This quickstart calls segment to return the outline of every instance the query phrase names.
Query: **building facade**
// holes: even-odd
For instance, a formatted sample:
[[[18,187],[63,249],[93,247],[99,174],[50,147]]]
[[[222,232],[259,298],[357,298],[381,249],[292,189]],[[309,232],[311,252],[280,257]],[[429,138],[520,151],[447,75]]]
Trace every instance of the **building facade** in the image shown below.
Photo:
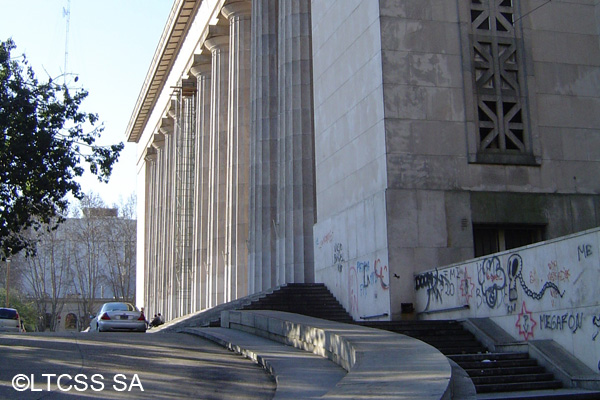
[[[127,138],[138,145],[138,305],[173,318],[288,282],[324,282],[355,319],[411,319],[415,295],[415,274],[443,265],[587,229],[600,225],[600,22],[600,5],[584,0],[543,4],[535,0],[242,0],[176,0],[128,127]]]

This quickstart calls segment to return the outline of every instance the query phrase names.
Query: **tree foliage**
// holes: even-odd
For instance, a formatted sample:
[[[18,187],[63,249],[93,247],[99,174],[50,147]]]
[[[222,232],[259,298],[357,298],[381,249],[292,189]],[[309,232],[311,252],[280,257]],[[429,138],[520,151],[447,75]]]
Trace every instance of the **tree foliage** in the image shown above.
[[[11,39],[0,43],[0,249],[7,257],[24,249],[34,249],[24,233],[28,229],[51,225],[56,221],[61,222],[68,205],[67,194],[82,199],[81,187],[76,179],[84,173],[83,165],[87,164],[90,170],[101,181],[107,181],[124,143],[107,146],[102,146],[95,144],[104,129],[96,114],[80,112],[80,106],[89,93],[82,89],[72,90],[50,78],[43,82],[39,81],[24,56],[12,58],[11,53],[16,47]]]

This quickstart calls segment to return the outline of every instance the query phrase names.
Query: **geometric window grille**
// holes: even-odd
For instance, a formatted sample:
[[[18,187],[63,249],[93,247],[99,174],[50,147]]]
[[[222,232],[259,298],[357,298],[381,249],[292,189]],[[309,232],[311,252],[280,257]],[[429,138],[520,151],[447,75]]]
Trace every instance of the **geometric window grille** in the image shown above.
[[[477,149],[478,155],[492,154],[505,155],[531,154],[531,147],[527,132],[525,100],[522,80],[519,68],[521,57],[514,26],[514,17],[513,0],[471,0],[471,18],[472,58],[475,84],[474,88],[477,101]],[[502,159],[494,158],[497,162]]]

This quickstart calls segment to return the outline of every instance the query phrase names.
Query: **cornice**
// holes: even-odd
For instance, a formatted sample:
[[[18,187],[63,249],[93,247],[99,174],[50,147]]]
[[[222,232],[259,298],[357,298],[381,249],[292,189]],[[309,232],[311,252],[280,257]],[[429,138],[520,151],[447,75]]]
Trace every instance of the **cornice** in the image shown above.
[[[174,4],[156,50],[150,67],[140,93],[126,131],[127,142],[138,142],[147,123],[150,114],[164,86],[169,73],[200,5],[203,0],[176,0]]]

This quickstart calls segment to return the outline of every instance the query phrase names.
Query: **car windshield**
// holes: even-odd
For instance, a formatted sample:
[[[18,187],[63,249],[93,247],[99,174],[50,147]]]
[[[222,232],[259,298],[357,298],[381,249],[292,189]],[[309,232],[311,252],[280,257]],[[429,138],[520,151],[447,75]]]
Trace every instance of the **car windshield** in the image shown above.
[[[4,308],[0,308],[0,319],[15,319],[17,314],[17,311],[13,309]]]
[[[103,311],[136,311],[134,306],[130,304],[126,303],[108,303],[103,306]]]

